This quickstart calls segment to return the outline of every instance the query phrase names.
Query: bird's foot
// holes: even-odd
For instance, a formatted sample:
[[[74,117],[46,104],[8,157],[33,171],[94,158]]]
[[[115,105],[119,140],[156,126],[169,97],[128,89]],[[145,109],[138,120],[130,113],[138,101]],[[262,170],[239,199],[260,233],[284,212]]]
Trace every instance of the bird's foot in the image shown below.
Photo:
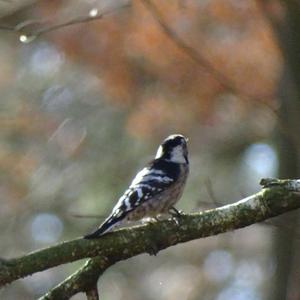
[[[180,210],[178,210],[173,206],[169,208],[168,212],[172,217],[177,225],[179,226],[179,222],[180,216],[181,218],[184,214],[184,212]]]
[[[153,217],[149,217],[142,219],[142,224],[154,224],[159,221],[161,220],[156,216]]]
[[[184,212],[180,210],[178,210],[173,206],[169,208],[168,212],[171,216],[176,217],[180,217],[184,215]]]

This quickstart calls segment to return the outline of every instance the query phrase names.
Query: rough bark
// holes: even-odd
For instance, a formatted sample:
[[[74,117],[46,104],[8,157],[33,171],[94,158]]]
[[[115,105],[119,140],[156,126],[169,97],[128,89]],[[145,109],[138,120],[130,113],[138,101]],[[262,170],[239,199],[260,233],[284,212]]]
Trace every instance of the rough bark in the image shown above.
[[[40,299],[67,299],[80,291],[86,292],[94,288],[98,278],[108,267],[119,261],[144,253],[155,254],[161,250],[174,245],[196,239],[210,236],[251,225],[282,214],[300,207],[300,180],[274,180],[262,180],[263,189],[256,194],[229,205],[206,211],[181,216],[177,219],[172,218],[139,226],[119,230],[95,240],[85,240],[80,238],[37,251],[21,257],[1,261],[0,276],[0,287],[15,280],[55,266],[85,258],[92,258],[79,270]]]

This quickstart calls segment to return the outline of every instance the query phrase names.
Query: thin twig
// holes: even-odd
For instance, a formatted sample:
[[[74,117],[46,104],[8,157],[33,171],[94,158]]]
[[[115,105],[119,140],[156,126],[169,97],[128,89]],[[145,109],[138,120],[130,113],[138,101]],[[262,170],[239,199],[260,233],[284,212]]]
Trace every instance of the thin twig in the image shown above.
[[[106,218],[106,216],[95,214],[71,214],[71,217],[78,218],[89,218],[102,219]]]
[[[0,25],[0,30],[11,31],[15,31],[15,27],[14,27],[7,25]]]
[[[106,16],[110,15],[120,10],[127,8],[128,8],[132,5],[127,3],[121,6],[112,9],[102,13],[93,17],[89,16],[83,16],[76,19],[65,22],[37,30],[34,34],[34,35],[38,36],[60,29],[76,24],[78,24],[90,22],[97,20],[99,20]]]
[[[52,25],[46,26],[40,29],[29,31],[31,30],[26,30],[26,28],[33,24],[37,24],[38,23],[43,24],[43,22],[38,20],[37,21],[33,20],[26,21],[18,24],[14,27],[6,25],[0,25],[0,30],[4,30],[11,31],[28,36],[31,36],[38,37],[47,33],[67,27],[73,25],[79,24],[86,23],[102,19],[102,18],[117,12],[118,11],[127,8],[128,8],[132,5],[129,3],[120,6],[112,9],[102,13],[95,16],[82,16],[75,19],[60,23]]]
[[[211,182],[210,178],[206,178],[205,182],[204,183],[205,186],[208,194],[213,203],[215,207],[217,207],[221,205],[224,205],[218,201],[215,195],[212,185],[212,180]]]

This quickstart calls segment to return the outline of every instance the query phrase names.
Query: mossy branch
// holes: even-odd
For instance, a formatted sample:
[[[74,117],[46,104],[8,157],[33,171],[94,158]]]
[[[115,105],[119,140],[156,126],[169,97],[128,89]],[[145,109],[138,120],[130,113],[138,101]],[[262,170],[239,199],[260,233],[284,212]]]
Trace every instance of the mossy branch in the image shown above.
[[[264,186],[261,191],[251,196],[229,205],[193,214],[183,215],[178,219],[170,219],[119,230],[95,240],[85,240],[80,238],[30,253],[24,256],[0,262],[0,287],[15,280],[46,269],[85,258],[92,258],[80,269],[51,291],[41,299],[66,299],[79,292],[86,292],[89,296],[94,288],[98,278],[108,267],[119,261],[144,253],[154,254],[161,250],[174,245],[196,239],[210,236],[251,225],[282,214],[300,207],[300,180],[287,180],[265,179],[260,183]]]

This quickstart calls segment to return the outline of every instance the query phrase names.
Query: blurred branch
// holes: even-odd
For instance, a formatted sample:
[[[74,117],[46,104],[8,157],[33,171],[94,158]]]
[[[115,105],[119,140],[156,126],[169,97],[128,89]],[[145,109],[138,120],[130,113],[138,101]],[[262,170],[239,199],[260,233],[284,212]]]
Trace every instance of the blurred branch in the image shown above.
[[[90,218],[101,219],[105,219],[107,216],[95,214],[79,214],[73,213],[75,214],[71,214],[71,217],[78,218]]]
[[[45,26],[42,21],[38,20],[30,20],[20,23],[15,26],[0,25],[0,30],[4,30],[16,32],[17,34],[29,37],[33,37],[35,38],[50,32],[64,28],[73,25],[90,22],[101,19],[106,16],[117,12],[122,9],[130,7],[131,5],[127,3],[127,4],[122,5],[107,11],[99,14],[96,10],[93,15],[91,12],[88,16],[81,16],[72,20],[52,25]],[[30,30],[29,27],[36,24],[40,24],[42,28],[34,30]]]
[[[217,207],[222,205],[223,204],[218,201],[216,196],[214,192],[212,182],[210,178],[207,178],[204,183],[205,186],[208,194],[211,200],[214,205],[214,207]]]
[[[10,15],[26,7],[27,6],[31,5],[34,3],[40,1],[38,0],[9,0],[3,1],[4,0],[0,1],[0,18],[2,18]]]
[[[296,144],[300,146],[299,137],[292,132],[291,132],[287,123],[283,121],[281,117],[279,112],[274,105],[271,104],[271,101],[275,99],[273,95],[256,95],[242,89],[237,85],[229,78],[217,68],[208,60],[204,56],[191,46],[187,44],[177,32],[170,27],[157,7],[151,0],[140,0],[148,10],[152,16],[159,25],[162,30],[169,39],[191,59],[200,66],[206,70],[226,89],[230,92],[237,95],[246,100],[255,102],[267,108],[276,118],[278,122],[278,126],[281,131],[285,136]]]
[[[92,258],[80,269],[40,299],[66,299],[79,292],[86,292],[94,288],[98,278],[107,268],[119,261],[144,253],[155,254],[159,251],[174,245],[196,239],[210,236],[251,225],[296,209],[300,207],[300,180],[288,180],[264,179],[261,183],[264,187],[258,193],[232,204],[198,213],[183,215],[174,220],[173,218],[115,231],[95,240],[85,240],[80,238],[33,252],[21,257],[4,261],[0,268],[0,287],[15,280],[52,267],[90,257]]]
[[[159,10],[154,3],[150,0],[140,0],[148,10],[157,23],[159,24],[162,30],[176,46],[180,49],[189,57],[195,62],[206,70],[225,88],[229,91],[236,94],[249,99],[263,104],[276,113],[276,109],[265,100],[273,100],[273,95],[254,95],[240,89],[238,85],[237,87],[234,82],[221,72],[209,61],[201,54],[191,46],[188,45],[168,24]]]

